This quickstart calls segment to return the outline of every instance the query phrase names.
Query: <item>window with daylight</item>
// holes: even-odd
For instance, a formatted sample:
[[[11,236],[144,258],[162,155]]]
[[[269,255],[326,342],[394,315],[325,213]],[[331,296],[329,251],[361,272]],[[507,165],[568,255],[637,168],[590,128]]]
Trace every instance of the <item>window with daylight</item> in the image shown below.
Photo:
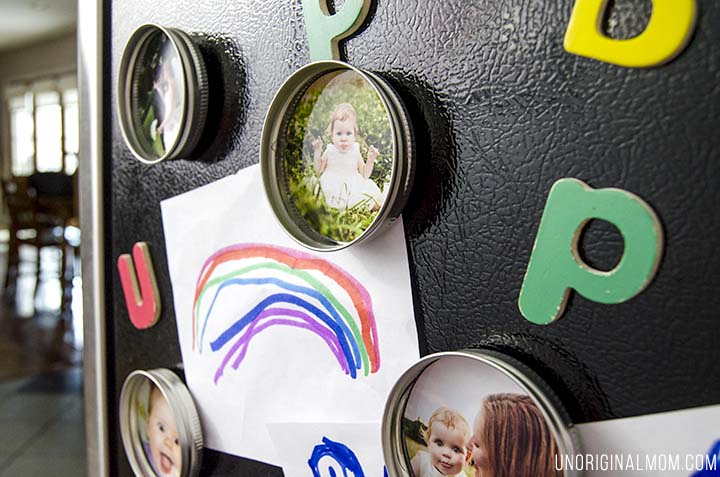
[[[13,176],[27,176],[37,172],[62,172],[73,175],[78,166],[79,132],[78,95],[75,74],[65,76],[13,84],[5,91],[10,123],[10,138],[11,168]]]

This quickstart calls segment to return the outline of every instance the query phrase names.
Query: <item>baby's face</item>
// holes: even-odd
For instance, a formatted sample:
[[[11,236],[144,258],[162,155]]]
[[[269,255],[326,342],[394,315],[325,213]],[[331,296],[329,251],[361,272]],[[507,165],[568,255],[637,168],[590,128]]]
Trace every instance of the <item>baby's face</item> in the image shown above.
[[[351,119],[344,120],[336,120],[333,122],[332,133],[332,141],[334,146],[342,152],[346,152],[351,149],[355,141],[355,122]]]
[[[467,443],[465,435],[460,429],[456,428],[450,429],[440,422],[435,422],[432,426],[431,432],[428,444],[428,449],[430,453],[433,466],[443,475],[455,475],[461,471],[466,460],[467,452]]]
[[[181,455],[179,438],[173,413],[162,394],[154,391],[151,397],[152,401],[151,410],[147,423],[147,432],[151,457],[155,466],[161,477],[179,476],[181,471]]]

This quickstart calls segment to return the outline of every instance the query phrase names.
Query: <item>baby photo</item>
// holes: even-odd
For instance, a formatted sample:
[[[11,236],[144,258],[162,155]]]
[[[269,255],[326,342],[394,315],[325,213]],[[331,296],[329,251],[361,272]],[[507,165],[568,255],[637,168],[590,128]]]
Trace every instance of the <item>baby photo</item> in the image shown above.
[[[331,72],[316,80],[306,91],[296,106],[288,125],[286,137],[280,142],[284,161],[284,181],[287,187],[287,201],[311,229],[337,242],[349,242],[356,238],[370,225],[385,202],[392,173],[394,154],[392,123],[383,103],[375,90],[363,77],[353,71]]]
[[[144,390],[138,394],[138,426],[145,456],[156,476],[161,477],[180,477],[182,468],[180,440],[173,412],[163,394],[149,379]]]
[[[175,142],[178,136],[182,113],[182,101],[184,93],[184,79],[180,59],[175,48],[166,35],[156,32],[147,42],[146,46],[141,53],[145,60],[138,75],[135,93],[138,101],[138,116],[135,121],[138,136],[146,147],[155,157],[162,157]]]
[[[414,425],[415,430],[412,434],[412,447],[414,447],[414,456],[411,460],[411,466],[415,477],[456,476],[473,475],[465,472],[471,455],[469,446],[470,446],[471,429],[466,419],[457,411],[443,406],[434,411],[425,425],[420,420],[418,425]]]
[[[564,473],[555,469],[555,457],[558,453],[556,442],[543,414],[533,399],[509,378],[491,366],[468,358],[445,357],[430,365],[418,379],[408,400],[402,424],[406,455],[414,477],[561,477]]]

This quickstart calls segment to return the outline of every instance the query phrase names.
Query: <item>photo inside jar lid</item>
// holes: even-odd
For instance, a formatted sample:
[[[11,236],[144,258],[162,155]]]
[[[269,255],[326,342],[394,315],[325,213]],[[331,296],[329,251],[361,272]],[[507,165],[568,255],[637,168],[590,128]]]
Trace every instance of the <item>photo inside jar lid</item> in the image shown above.
[[[179,477],[182,471],[181,444],[175,416],[169,403],[161,391],[152,381],[145,379],[137,391],[135,402],[130,404],[135,407],[136,427],[144,456],[153,472],[160,477]]]
[[[158,159],[170,152],[178,140],[184,114],[185,84],[182,62],[177,48],[164,32],[156,30],[145,38],[137,55],[132,75],[131,93],[132,97],[130,114],[133,128],[139,146],[148,159]]]
[[[279,179],[285,206],[296,219],[298,226],[311,236],[318,235],[339,243],[351,242],[361,235],[374,221],[385,204],[393,175],[396,150],[392,120],[384,103],[374,86],[364,77],[352,70],[337,70],[322,75],[309,84],[287,111],[278,144]]]
[[[565,474],[555,469],[556,459],[560,452],[546,415],[541,410],[537,402],[516,382],[494,367],[476,360],[460,357],[445,357],[428,366],[417,379],[408,398],[402,421],[402,431],[407,467],[413,477],[493,477],[502,476],[525,477],[559,477]]]

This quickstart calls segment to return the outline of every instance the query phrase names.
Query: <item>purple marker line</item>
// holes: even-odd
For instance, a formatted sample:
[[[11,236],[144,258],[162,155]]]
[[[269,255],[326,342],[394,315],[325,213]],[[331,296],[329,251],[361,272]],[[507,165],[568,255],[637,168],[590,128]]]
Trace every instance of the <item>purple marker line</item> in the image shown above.
[[[317,332],[312,324],[300,323],[291,319],[279,318],[275,318],[265,323],[254,328],[254,330],[249,330],[246,335],[255,335],[267,328],[273,325],[288,325]],[[243,360],[248,349],[251,336],[244,339],[244,345],[239,355],[233,364],[233,368],[237,369]],[[332,349],[331,343],[328,343],[345,373],[348,374],[349,370],[347,364],[343,364],[341,357],[343,356],[339,351]]]
[[[287,325],[309,330],[314,332],[324,339],[335,356],[345,373],[349,374],[349,367],[346,356],[342,352],[338,338],[329,330],[315,321],[312,317],[298,310],[283,308],[272,308],[264,311],[250,324],[245,332],[233,345],[223,359],[215,374],[214,381],[216,385],[231,357],[241,350],[232,367],[236,370],[244,358],[250,341],[256,334],[273,325]],[[301,319],[304,323],[289,319],[275,318],[258,326],[260,320],[275,316],[288,316]]]
[[[284,308],[269,308],[258,315],[258,317],[250,324],[245,332],[234,345],[228,354],[234,354],[238,346],[247,343],[257,334],[268,327],[270,325],[265,325],[257,326],[261,319],[278,316],[292,317],[304,321],[307,325],[291,320],[274,320],[274,323],[292,325],[313,331],[325,340],[328,345],[342,367],[347,373],[349,370],[349,364],[346,356],[343,352],[338,337],[327,328],[320,323],[312,316],[300,310]],[[233,368],[237,369],[243,358],[238,358],[233,364]],[[253,331],[256,327],[257,331]]]
[[[254,335],[271,326],[276,325],[289,325],[317,332],[315,325],[302,323],[289,319],[276,318],[256,327],[255,331],[249,330],[233,347],[233,351],[241,347],[240,352],[236,360],[233,364],[233,368],[237,369],[244,358],[249,347],[250,339],[247,335],[250,334]],[[349,374],[348,366],[343,354],[332,347],[332,343],[330,341],[328,344],[345,373]],[[216,385],[219,380],[233,352],[229,352],[216,372],[214,380]],[[327,342],[332,340],[320,335]]]
[[[311,330],[324,339],[333,352],[346,373],[349,372],[349,365],[346,357],[342,351],[337,336],[332,333],[328,329],[321,325],[309,315],[299,310],[283,308],[270,308],[261,313],[248,327],[248,328],[235,344],[228,354],[232,354],[236,351],[238,346],[245,345],[241,354],[233,364],[233,368],[237,369],[242,361],[248,347],[249,341],[257,334],[268,327],[272,324],[281,324],[299,327],[305,329]],[[305,324],[293,320],[285,319],[277,319],[271,320],[268,324],[258,325],[260,320],[271,316],[285,316],[297,318],[305,322]]]

